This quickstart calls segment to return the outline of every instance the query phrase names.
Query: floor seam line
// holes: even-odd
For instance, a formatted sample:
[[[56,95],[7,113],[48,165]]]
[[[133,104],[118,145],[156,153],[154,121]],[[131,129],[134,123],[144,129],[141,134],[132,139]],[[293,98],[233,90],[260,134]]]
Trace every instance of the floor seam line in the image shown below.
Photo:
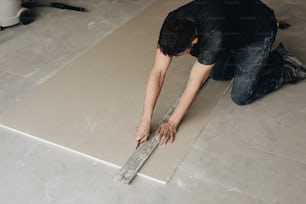
[[[270,154],[274,156],[289,160],[294,161],[301,164],[306,166],[306,163],[302,161],[283,155],[279,154],[273,152],[258,148],[258,147],[251,145],[247,143],[243,142],[243,143],[249,147],[249,148],[254,149],[258,151],[263,152],[267,154]]]

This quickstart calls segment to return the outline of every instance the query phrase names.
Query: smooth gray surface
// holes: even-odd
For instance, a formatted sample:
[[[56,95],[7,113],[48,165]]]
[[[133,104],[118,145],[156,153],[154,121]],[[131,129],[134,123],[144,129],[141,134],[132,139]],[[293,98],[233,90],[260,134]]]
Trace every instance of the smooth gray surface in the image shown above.
[[[289,85],[249,106],[239,107],[233,104],[228,95],[220,102],[209,123],[203,129],[201,135],[184,161],[179,167],[169,184],[161,185],[138,177],[130,187],[113,182],[112,178],[116,170],[92,160],[41,142],[0,129],[0,203],[6,204],[83,203],[93,204],[100,203],[160,203],[251,204],[304,204],[306,200],[306,124],[306,82],[295,85]],[[12,103],[20,96],[27,93],[31,85],[38,84],[76,56],[93,45],[109,30],[101,25],[93,24],[91,29],[96,31],[81,35],[79,31],[81,26],[87,27],[91,20],[84,24],[79,14],[42,8],[38,20],[33,25],[16,27],[0,32],[0,69],[1,109]],[[278,16],[292,24],[290,29],[279,33],[279,39],[284,42],[294,54],[306,62],[304,35],[306,24],[306,4],[301,0],[287,0],[280,2],[275,0],[268,1],[275,8]],[[124,21],[127,16],[135,15],[138,10],[152,1],[121,1],[89,1],[85,2],[75,1],[70,2],[90,5],[94,9],[92,19],[99,19],[103,10],[110,14],[118,12],[118,18],[109,19],[109,23],[116,27],[117,19]],[[53,50],[45,44],[58,33],[50,33],[61,27],[60,19],[74,19],[74,26],[64,31],[51,44],[58,43]],[[70,37],[75,39],[71,41],[71,50],[61,46]],[[47,32],[50,36],[48,40],[39,32]],[[36,58],[36,54],[47,57]],[[84,47],[77,47],[83,42]],[[39,40],[44,43],[33,43]],[[38,71],[31,75],[37,67]],[[52,16],[59,20],[50,19]]]

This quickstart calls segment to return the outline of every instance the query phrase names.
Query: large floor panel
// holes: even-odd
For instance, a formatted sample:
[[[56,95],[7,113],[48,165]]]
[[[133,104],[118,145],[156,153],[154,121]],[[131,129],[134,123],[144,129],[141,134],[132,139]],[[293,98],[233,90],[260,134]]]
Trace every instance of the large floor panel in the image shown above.
[[[152,5],[100,43],[69,64],[60,72],[48,81],[37,88],[27,97],[3,113],[0,118],[0,122],[2,125],[73,150],[95,157],[118,166],[122,165],[135,148],[134,136],[135,126],[140,115],[144,94],[146,79],[153,60],[159,28],[166,13],[187,1],[157,1]],[[143,174],[161,181],[167,181],[185,156],[219,99],[223,94],[229,83],[210,81],[204,88],[188,113],[185,120],[182,124],[175,143],[166,148],[159,148],[141,171]],[[169,72],[161,98],[158,104],[153,123],[156,125],[163,115],[181,93],[184,88],[191,67],[196,59],[189,57],[183,57],[176,60]]]

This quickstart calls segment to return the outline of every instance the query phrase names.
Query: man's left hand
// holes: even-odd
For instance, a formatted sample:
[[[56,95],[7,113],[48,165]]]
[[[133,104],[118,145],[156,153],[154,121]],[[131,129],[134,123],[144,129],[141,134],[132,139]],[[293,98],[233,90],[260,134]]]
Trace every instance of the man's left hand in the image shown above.
[[[173,143],[174,141],[175,135],[177,131],[177,126],[172,124],[168,121],[161,123],[156,132],[157,133],[159,134],[158,141],[160,145],[166,145],[168,142]]]

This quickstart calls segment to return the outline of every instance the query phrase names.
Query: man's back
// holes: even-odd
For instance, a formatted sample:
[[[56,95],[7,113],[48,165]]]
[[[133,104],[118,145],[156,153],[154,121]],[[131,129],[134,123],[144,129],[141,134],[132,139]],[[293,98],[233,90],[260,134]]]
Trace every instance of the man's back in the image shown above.
[[[224,46],[229,47],[238,47],[252,40],[257,34],[268,33],[272,31],[275,23],[273,11],[259,0],[195,0],[169,13],[169,17],[188,17],[196,22],[199,37],[205,38],[210,33],[217,30],[222,32],[224,37]]]

